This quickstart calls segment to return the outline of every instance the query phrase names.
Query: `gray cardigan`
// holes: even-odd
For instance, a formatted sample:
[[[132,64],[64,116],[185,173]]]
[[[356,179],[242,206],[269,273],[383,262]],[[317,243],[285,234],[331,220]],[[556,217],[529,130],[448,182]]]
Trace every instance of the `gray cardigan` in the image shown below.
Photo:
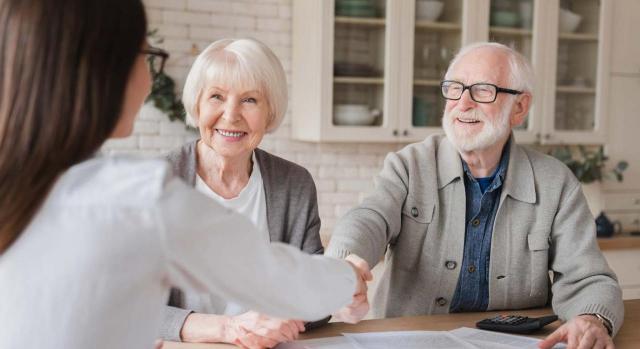
[[[326,254],[339,257],[354,253],[364,258],[372,267],[385,255],[386,267],[373,301],[373,316],[390,317],[447,313],[457,284],[463,257],[465,233],[465,190],[460,154],[444,136],[433,136],[387,156],[382,170],[376,179],[375,191],[358,206],[338,221]],[[520,146],[512,140],[508,168],[494,225],[490,254],[488,310],[517,309],[545,306],[550,298],[555,312],[564,320],[583,313],[598,313],[611,321],[615,334],[621,327],[624,312],[619,284],[597,245],[594,220],[589,210],[579,182],[566,166],[554,158]],[[549,279],[549,271],[553,271],[553,283]]]
[[[320,254],[324,252],[321,242],[319,232],[321,223],[318,212],[317,195],[315,184],[309,172],[303,167],[259,149],[255,149],[255,155],[262,177],[265,192],[268,229],[271,241],[290,244],[309,254]],[[160,334],[162,339],[174,341],[180,341],[180,332],[184,322],[191,311],[179,308],[183,305],[182,291],[173,288],[169,303],[166,308]],[[197,169],[196,140],[187,143],[180,148],[169,153],[167,157],[176,175],[180,177],[191,186],[195,186]]]

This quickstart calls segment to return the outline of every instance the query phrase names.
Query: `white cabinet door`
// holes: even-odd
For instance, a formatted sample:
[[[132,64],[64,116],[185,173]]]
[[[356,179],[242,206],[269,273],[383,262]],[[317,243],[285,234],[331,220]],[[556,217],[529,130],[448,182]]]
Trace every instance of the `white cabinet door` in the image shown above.
[[[638,22],[640,19],[640,1],[636,0],[615,0],[614,5],[614,15],[615,20],[612,26],[613,38],[612,47],[612,73],[632,74],[636,74],[640,75],[640,39],[638,36]]]
[[[488,14],[486,21],[489,25],[477,29],[485,28],[486,34],[477,39],[500,42],[517,50],[530,60],[534,68],[536,80],[533,105],[525,124],[515,131],[517,141],[527,143],[539,142],[543,144],[603,144],[606,138],[605,116],[608,86],[609,43],[612,8],[612,0],[525,0],[518,1],[500,0],[482,0],[477,2],[489,10],[478,12]],[[576,20],[573,26],[569,26],[571,19]]]
[[[341,1],[294,0],[293,5],[293,17],[292,132],[295,139],[310,141],[371,142],[394,142],[398,137],[397,114],[397,99],[398,81],[397,66],[399,59],[398,37],[399,3],[394,1],[379,0],[357,3]]]
[[[609,95],[609,135],[609,139],[606,151],[609,156],[608,164],[615,164],[622,160],[628,161],[629,165],[628,169],[624,172],[624,178],[623,182],[611,181],[604,181],[604,190],[609,191],[627,191],[631,190],[640,191],[640,152],[637,146],[640,135],[640,116],[638,112],[640,108],[640,77],[627,76],[611,76]]]
[[[440,83],[443,79],[448,65],[455,54],[462,47],[463,14],[470,5],[469,1],[453,0],[442,2],[441,9],[438,5],[431,9],[433,2],[402,0],[405,5],[403,15],[406,20],[401,23],[403,60],[400,65],[401,81],[399,93],[400,102],[399,107],[399,122],[401,133],[411,141],[419,141],[434,133],[442,133],[441,124],[445,102],[441,94]]]
[[[616,273],[623,292],[623,299],[636,299],[640,298],[640,250],[636,249],[625,249],[621,250],[612,250],[602,251],[611,269]]]
[[[555,0],[544,1],[545,13],[553,20],[547,21],[548,30],[546,39],[543,44],[545,48],[545,63],[543,87],[543,103],[542,144],[603,144],[606,139],[606,128],[605,115],[607,108],[607,98],[606,94],[609,90],[610,32],[613,0],[577,0],[562,2],[566,7],[561,7],[561,1]],[[572,18],[579,19],[577,26],[570,26]]]

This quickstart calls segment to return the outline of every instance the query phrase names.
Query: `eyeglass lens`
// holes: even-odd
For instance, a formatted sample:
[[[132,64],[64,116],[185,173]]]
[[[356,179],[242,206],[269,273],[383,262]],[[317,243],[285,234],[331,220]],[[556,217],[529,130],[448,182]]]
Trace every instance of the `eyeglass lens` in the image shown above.
[[[488,84],[475,84],[468,87],[472,99],[477,102],[491,102],[495,100],[496,92],[496,87],[492,85]],[[445,98],[455,100],[460,99],[465,89],[464,85],[460,83],[454,82],[447,82],[442,85],[442,93]]]

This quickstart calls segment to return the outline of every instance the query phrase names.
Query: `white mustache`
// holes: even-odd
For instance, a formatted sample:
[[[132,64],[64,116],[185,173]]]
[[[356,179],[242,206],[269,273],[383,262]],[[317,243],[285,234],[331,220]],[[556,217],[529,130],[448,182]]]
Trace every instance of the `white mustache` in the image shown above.
[[[458,119],[468,121],[478,121],[485,122],[487,119],[486,115],[481,111],[476,109],[469,111],[463,112],[456,109],[455,109],[450,112],[450,116],[451,120],[456,119]]]

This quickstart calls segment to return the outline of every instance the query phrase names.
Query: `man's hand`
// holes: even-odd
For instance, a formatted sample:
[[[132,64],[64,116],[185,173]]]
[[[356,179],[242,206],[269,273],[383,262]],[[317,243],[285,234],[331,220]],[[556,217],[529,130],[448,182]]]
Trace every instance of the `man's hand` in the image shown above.
[[[355,254],[351,254],[345,258],[352,266],[358,275],[359,275],[357,289],[353,296],[353,303],[342,308],[332,315],[336,320],[348,323],[358,323],[368,312],[370,307],[367,296],[367,287],[366,282],[371,281],[373,277],[367,262]]]
[[[607,330],[597,317],[590,315],[579,315],[569,321],[560,327],[539,344],[539,349],[547,349],[551,348],[557,343],[562,342],[567,343],[567,349],[589,349],[593,348],[614,349],[615,347],[611,338],[608,334]]]

